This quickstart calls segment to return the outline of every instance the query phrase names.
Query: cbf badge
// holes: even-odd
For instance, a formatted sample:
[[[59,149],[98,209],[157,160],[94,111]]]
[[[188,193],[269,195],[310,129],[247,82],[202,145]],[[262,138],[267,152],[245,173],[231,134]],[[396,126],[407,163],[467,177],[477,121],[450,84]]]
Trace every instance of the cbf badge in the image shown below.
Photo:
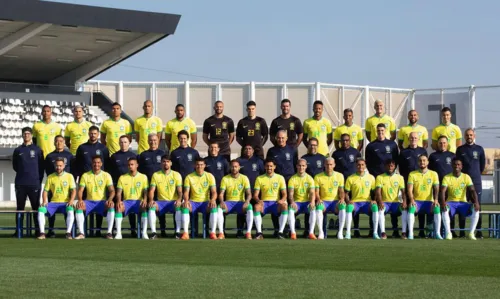
[[[156,123],[152,123],[151,126],[154,130],[156,127]]]
[[[322,132],[326,131],[326,126],[324,125],[321,126],[321,131],[324,131]]]
[[[33,158],[35,157],[35,151],[34,150],[30,150],[30,157]]]
[[[478,159],[478,152],[477,151],[473,151],[473,159]]]
[[[276,182],[273,183],[273,188],[278,188],[278,183]]]
[[[338,187],[338,182],[336,181],[333,182],[334,187]],[[367,183],[367,182],[366,181],[366,183]]]
[[[242,184],[238,184],[237,188],[239,189],[237,190],[242,190],[243,189],[243,185]]]
[[[252,166],[252,171],[257,171],[257,164],[253,163]]]
[[[290,159],[290,154],[289,153],[285,153],[286,160],[289,161]]]
[[[184,129],[185,131],[189,131],[189,127],[186,125],[185,124]]]
[[[349,155],[349,158],[350,162],[354,162],[354,155]]]
[[[427,180],[427,184],[431,184],[431,182],[432,182],[430,178],[428,179]]]
[[[255,125],[255,130],[260,130],[261,128],[260,122],[259,124],[258,121]]]
[[[390,150],[390,146],[386,146],[385,148],[387,153],[388,153],[392,152]]]
[[[174,185],[174,181],[172,178],[169,182],[170,185]]]
[[[220,170],[222,169],[222,163],[221,162],[217,162],[217,169]]]
[[[157,163],[161,163],[161,156],[159,155],[157,155],[156,158]]]
[[[290,127],[289,125],[290,130],[294,130],[295,128],[295,124],[294,123],[290,123]]]
[[[446,162],[449,166],[451,163],[451,158],[449,157],[446,158]]]
[[[192,161],[192,154],[189,154],[187,155],[188,161]]]
[[[124,131],[124,126],[120,126],[120,131]]]
[[[100,150],[96,150],[96,155],[100,156],[101,155],[101,151]]]
[[[141,186],[141,182],[137,182],[136,185],[137,188],[140,188]]]
[[[396,187],[396,189],[399,185],[399,183],[398,182],[394,182],[394,187]]]
[[[203,182],[203,187],[207,187],[208,186],[208,182],[206,181]]]
[[[67,181],[63,181],[63,187],[67,187],[68,184]]]
[[[322,164],[320,160],[319,160],[316,162],[317,168],[322,168]]]
[[[227,129],[227,122],[222,122],[222,129]]]
[[[87,129],[83,128],[85,129],[82,129],[82,133],[85,134],[87,133]]]
[[[50,132],[51,135],[54,135],[55,134],[55,130],[53,129],[51,129]]]
[[[368,187],[369,187],[370,183],[369,181],[365,181],[365,186]]]

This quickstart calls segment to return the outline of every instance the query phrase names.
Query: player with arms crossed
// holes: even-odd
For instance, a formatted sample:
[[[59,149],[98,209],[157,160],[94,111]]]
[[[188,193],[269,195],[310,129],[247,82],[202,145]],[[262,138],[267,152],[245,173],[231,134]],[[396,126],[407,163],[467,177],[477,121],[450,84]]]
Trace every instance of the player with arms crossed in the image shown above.
[[[288,202],[289,200],[288,218],[290,230],[290,238],[293,240],[297,239],[295,228],[295,216],[301,213],[316,213],[315,198],[315,185],[313,177],[306,173],[307,165],[307,161],[304,159],[299,159],[297,163],[297,173],[291,177],[288,183]],[[310,228],[311,226],[314,233],[314,223],[310,223]],[[319,228],[323,225],[321,216],[321,223],[318,223]],[[312,216],[309,216],[309,220],[311,220]],[[324,213],[321,210],[318,212]],[[322,232],[320,228],[320,233]]]
[[[452,236],[450,226],[450,216],[453,217],[457,213],[458,213],[465,217],[471,217],[470,225],[469,239],[476,240],[475,231],[479,218],[480,207],[478,198],[471,178],[468,174],[462,173],[462,161],[457,156],[452,162],[453,172],[445,176],[441,185],[441,206],[443,210],[442,214],[447,240],[451,240]],[[467,191],[471,196],[471,203],[468,203],[466,197]]]
[[[92,170],[84,173],[80,179],[79,183],[78,198],[76,214],[76,220],[79,234],[75,239],[84,239],[84,224],[85,218],[84,213],[88,215],[94,212],[101,216],[106,216],[107,223],[108,227],[107,232],[106,239],[113,239],[112,232],[115,215],[115,206],[113,200],[115,195],[115,191],[111,175],[101,169],[103,164],[102,161],[103,157],[99,156],[92,156]],[[86,191],[86,200],[83,199],[84,191]],[[108,190],[108,197],[106,201],[106,190]],[[97,229],[101,229],[100,225]]]

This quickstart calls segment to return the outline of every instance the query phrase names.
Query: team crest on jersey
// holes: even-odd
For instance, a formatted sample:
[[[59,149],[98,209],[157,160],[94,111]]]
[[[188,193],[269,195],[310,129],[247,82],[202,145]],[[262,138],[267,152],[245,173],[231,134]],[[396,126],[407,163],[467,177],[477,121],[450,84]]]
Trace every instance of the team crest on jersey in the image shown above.
[[[242,184],[238,184],[237,188],[239,189],[237,190],[242,190],[243,189],[243,185]]]
[[[101,155],[101,151],[100,150],[96,150],[96,155],[100,155],[99,156]]]
[[[34,150],[30,150],[30,157],[33,158],[35,157],[35,151]]]
[[[87,133],[87,129],[83,128],[85,129],[82,129],[82,133],[85,134]]]
[[[289,153],[285,153],[285,156],[287,161],[290,160],[290,154]]]
[[[217,169],[220,170],[221,170],[222,166],[222,163],[221,162],[217,162]]]
[[[141,182],[137,182],[136,185],[137,188],[140,188],[141,186]]]
[[[258,164],[254,163],[252,165],[252,171],[257,171],[257,165]]]
[[[67,165],[67,158],[63,158],[64,164]]]
[[[338,187],[338,182],[336,181],[333,182],[334,187]],[[368,183],[367,181],[366,183]]]
[[[187,155],[188,161],[192,161],[192,157],[193,159],[192,154],[189,154]]]
[[[55,130],[53,129],[51,129],[50,132],[51,135],[54,135],[55,134]]]
[[[172,179],[170,179],[169,183],[170,185],[174,185],[174,180]]]
[[[161,163],[161,156],[159,155],[156,156],[157,163]]]
[[[156,123],[152,123],[151,126],[153,129],[156,128]]]
[[[222,129],[227,129],[227,122],[222,122]]]
[[[452,158],[448,157],[446,158],[446,162],[448,165],[451,164],[451,159]]]
[[[462,182],[460,185],[461,188],[464,188],[465,186],[464,182],[463,184]]]
[[[357,133],[358,132],[352,132],[352,136],[355,137],[356,137]]]
[[[349,155],[349,158],[350,162],[354,162],[354,155]]]
[[[120,126],[120,131],[124,131],[125,127],[124,129],[124,126]]]
[[[255,130],[260,130],[261,128],[260,122],[259,124],[258,121],[255,125]]]
[[[399,185],[399,183],[398,182],[394,182],[394,187],[396,187],[396,189]]]
[[[273,183],[273,188],[278,188],[278,183],[276,182]]]
[[[421,137],[422,133],[423,132],[418,132],[418,136]]]
[[[307,183],[304,183],[304,187],[307,188],[309,187],[309,183],[305,182]]]
[[[63,187],[67,187],[68,184],[67,181],[63,181]]]
[[[368,187],[369,187],[370,183],[369,181],[365,181],[365,186]]]
[[[317,167],[318,168],[322,168],[322,163],[319,159],[316,163]]]
[[[321,126],[321,131],[324,131],[322,132],[326,131],[326,126],[324,125]]]
[[[294,130],[295,128],[295,124],[294,123],[290,123],[289,128],[291,129],[289,130]]]
[[[478,152],[477,151],[473,151],[473,157],[474,159],[478,159]]]
[[[184,129],[185,131],[189,131],[189,127],[186,125],[185,124]]]
[[[452,130],[450,133],[451,136],[454,136],[455,134],[454,130],[453,132]]]
[[[207,187],[208,186],[208,182],[206,181],[203,182],[203,187]]]
[[[389,129],[389,123],[387,122],[385,123],[384,124],[386,129]]]
[[[102,186],[103,185],[103,181],[101,180],[99,180],[98,183],[99,186]]]
[[[431,184],[432,181],[429,177],[427,180],[427,184]]]
[[[385,148],[387,153],[388,153],[392,152],[390,150],[390,146],[386,146]]]

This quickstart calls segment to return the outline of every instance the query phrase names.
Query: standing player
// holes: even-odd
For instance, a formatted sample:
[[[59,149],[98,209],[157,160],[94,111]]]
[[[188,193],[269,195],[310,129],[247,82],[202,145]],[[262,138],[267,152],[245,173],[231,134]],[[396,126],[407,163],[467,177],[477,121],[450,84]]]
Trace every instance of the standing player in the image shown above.
[[[74,121],[68,124],[64,131],[65,142],[66,146],[70,149],[71,154],[76,155],[78,147],[82,144],[86,143],[89,139],[88,134],[89,130],[92,125],[93,124],[85,120],[83,113],[83,108],[80,106],[76,106],[73,111],[74,117]]]
[[[342,146],[342,135],[345,134],[349,135],[352,139],[351,146],[360,151],[363,149],[363,145],[364,139],[361,127],[353,123],[353,109],[348,108],[343,111],[344,116],[343,117],[345,122],[340,126],[336,128],[333,134],[335,149],[339,150]]]
[[[288,183],[288,218],[290,230],[290,236],[293,241],[297,238],[295,228],[295,216],[301,213],[310,213],[309,210],[313,213],[321,213],[321,216],[318,215],[318,225],[320,233],[320,239],[325,238],[322,234],[323,218],[323,211],[321,210],[316,211],[315,200],[315,185],[313,177],[306,173],[307,165],[307,161],[301,158],[297,163],[297,173],[291,177]],[[312,223],[312,227],[314,232],[314,223]]]
[[[195,171],[195,160],[199,158],[199,154],[197,150],[193,148],[188,146],[189,132],[182,130],[176,135],[179,141],[179,147],[178,147],[170,153],[171,160],[172,166],[172,170],[179,172],[184,180],[189,174]]]
[[[398,133],[398,145],[401,151],[402,150],[408,147],[410,143],[410,134],[414,132],[416,133],[418,138],[417,143],[418,147],[422,147],[427,150],[428,144],[428,132],[425,127],[418,124],[418,120],[419,118],[418,114],[416,110],[411,110],[408,112],[408,116],[409,124],[401,128]]]
[[[384,114],[384,105],[383,101],[377,99],[374,104],[375,114],[367,119],[365,125],[366,135],[369,142],[371,142],[378,138],[376,133],[379,124],[383,124],[386,129],[385,134],[386,139],[395,140],[396,138],[396,127],[394,119],[388,115]]]
[[[92,170],[87,172],[82,175],[79,182],[78,199],[76,214],[76,221],[79,232],[79,234],[75,239],[85,239],[84,228],[85,215],[89,215],[95,213],[99,216],[100,220],[97,226],[98,231],[100,232],[102,227],[102,218],[106,215],[107,224],[108,225],[106,239],[113,239],[112,231],[115,217],[115,206],[113,200],[115,196],[115,190],[112,179],[110,174],[102,170],[102,164],[103,157],[99,156],[92,156]],[[106,200],[106,191],[108,191],[108,197]],[[84,192],[86,192],[86,198],[84,201]]]
[[[112,104],[111,119],[105,120],[101,127],[100,131],[101,135],[101,143],[106,146],[109,150],[110,156],[120,149],[119,143],[121,136],[127,136],[130,144],[131,139],[132,129],[131,125],[129,121],[121,118],[121,105],[116,102]]]
[[[448,150],[453,153],[455,153],[457,148],[462,144],[462,136],[461,129],[456,125],[451,122],[452,116],[451,110],[448,106],[441,109],[441,115],[442,123],[434,128],[432,131],[432,149],[437,150],[439,145],[437,144],[439,136],[446,136],[448,139]]]
[[[485,155],[483,147],[479,145],[475,144],[475,133],[472,128],[468,128],[465,132],[465,136],[466,142],[464,145],[458,147],[457,150],[456,157],[462,161],[463,169],[463,173],[468,174],[471,178],[474,185],[474,189],[477,196],[478,204],[479,206],[481,204],[482,184],[482,180],[481,175],[485,168]],[[477,233],[477,238],[482,238],[482,232],[480,231],[482,224],[482,219],[480,213],[477,227],[479,230]],[[474,192],[470,191],[472,197]]]
[[[179,172],[171,170],[171,162],[168,155],[161,156],[161,165],[162,169],[154,173],[150,182],[150,187],[148,192],[149,222],[152,233],[151,239],[157,239],[156,228],[156,214],[158,214],[159,218],[161,233],[161,237],[166,237],[166,213],[174,213],[175,225],[175,235],[176,239],[180,239],[180,229],[182,225],[182,212],[181,208],[182,194],[182,178]],[[155,194],[157,194],[156,200],[155,199]]]
[[[209,234],[210,239],[216,239],[216,228],[218,221],[223,221],[223,217],[219,218],[218,216],[221,212],[217,206],[216,201],[217,196],[215,180],[213,175],[205,171],[205,161],[201,158],[197,158],[195,162],[195,171],[187,176],[184,180],[184,207],[182,212],[183,222],[183,228],[184,232],[181,239],[185,240],[189,239],[188,231],[189,227],[190,217],[189,213],[197,214],[200,213],[209,213],[210,236]],[[192,227],[192,234],[196,236],[197,227],[196,225]],[[219,231],[219,238],[224,240],[224,235],[222,231]]]
[[[283,99],[281,102],[281,108],[282,114],[276,118],[271,122],[270,129],[270,140],[276,147],[276,136],[279,130],[285,130],[287,133],[287,144],[295,148],[296,148],[302,143],[303,135],[303,128],[300,119],[296,117],[291,114],[291,103],[289,99]]]
[[[116,218],[116,229],[117,233],[114,239],[122,239],[121,229],[123,216],[132,213],[138,214],[141,210],[141,217],[142,239],[148,239],[147,231],[148,215],[147,211],[148,193],[147,194],[148,186],[148,181],[146,176],[137,171],[138,167],[137,158],[132,157],[128,159],[128,166],[129,172],[120,176],[117,185],[117,190],[116,194],[117,200],[116,205],[117,209]],[[136,224],[131,221],[130,224],[132,231],[136,228]]]
[[[346,226],[347,230],[345,238],[350,240],[351,236],[351,221],[354,220],[355,238],[360,238],[359,227],[359,213],[363,213],[369,215],[370,235],[372,235],[373,227],[372,214],[379,211],[375,201],[374,202],[375,178],[370,174],[366,173],[366,164],[365,160],[361,158],[357,160],[357,172],[346,179],[345,190],[346,194],[345,196],[347,204],[346,211]],[[378,239],[378,235],[373,234],[374,238]]]
[[[399,172],[403,177],[406,183],[409,173],[419,168],[418,164],[418,160],[421,155],[427,155],[427,151],[422,147],[418,146],[419,137],[417,132],[411,132],[408,139],[409,143],[407,147],[401,151],[399,158]]]
[[[105,170],[107,163],[109,167],[109,152],[106,146],[102,144],[98,141],[99,133],[99,128],[96,126],[91,126],[88,131],[88,141],[80,145],[77,150],[75,160],[75,169],[72,171],[75,173],[75,177],[80,177],[86,172],[92,170],[92,157],[96,156],[100,156],[102,161],[102,169]]]
[[[303,129],[304,131],[304,135],[303,142],[306,147],[308,147],[309,138],[315,137],[319,142],[318,149],[318,153],[327,156],[329,155],[329,147],[332,142],[332,126],[330,121],[322,116],[323,110],[323,103],[320,101],[315,101],[313,104],[313,110],[314,116],[304,121]]]
[[[309,221],[309,239],[315,239],[314,230],[314,218],[318,219],[317,223],[319,231],[319,238],[323,237],[323,213],[333,212],[339,215],[339,230],[337,235],[338,239],[343,239],[343,232],[346,216],[346,209],[344,189],[344,178],[341,173],[334,171],[335,161],[333,158],[327,158],[325,162],[325,171],[319,174],[314,177],[314,182],[316,190],[315,199],[316,213],[311,213]]]
[[[51,118],[52,112],[52,108],[46,104],[42,109],[42,120],[35,123],[32,130],[33,134],[33,143],[37,144],[43,152],[44,158],[50,153],[55,150],[54,141],[55,136],[62,134],[62,128],[60,124],[53,122]]]
[[[340,142],[341,142],[341,147],[335,151],[332,155],[335,161],[335,171],[340,172],[344,178],[348,178],[348,177],[356,172],[356,162],[358,158],[361,158],[361,154],[358,150],[351,146],[350,142],[350,135],[346,134],[342,134]]]
[[[219,144],[220,150],[220,155],[223,156],[229,163],[230,159],[231,151],[230,146],[234,140],[235,136],[235,132],[234,123],[232,119],[227,116],[223,115],[224,103],[221,101],[215,101],[214,108],[215,114],[205,120],[203,126],[203,139],[207,146],[214,142]]]
[[[380,123],[376,126],[377,135],[376,139],[370,142],[367,146],[365,150],[365,155],[367,168],[370,173],[375,177],[385,172],[385,161],[391,159],[398,162],[399,151],[396,143],[392,140],[386,139],[386,128],[384,124]]]
[[[75,181],[72,175],[64,171],[65,164],[63,158],[57,158],[55,164],[55,172],[48,177],[44,187],[43,196],[43,202],[38,210],[38,217],[40,232],[38,239],[45,239],[45,213],[49,213],[49,217],[58,212],[65,214],[66,218],[66,239],[72,239],[71,231],[72,231],[74,220],[74,201],[76,193],[76,188]],[[48,201],[49,191],[51,194],[51,198],[50,202]]]
[[[148,149],[139,154],[138,159],[139,167],[138,171],[146,175],[149,181],[150,181],[154,173],[161,170],[161,157],[165,155],[164,151],[158,148],[160,141],[158,137],[157,133],[152,133],[147,136],[148,140]]]
[[[28,197],[31,205],[32,210],[38,210],[40,203],[40,191],[41,185],[44,175],[44,166],[43,168],[44,158],[41,149],[32,142],[32,129],[28,127],[23,127],[22,132],[23,144],[16,148],[13,153],[12,160],[13,169],[16,173],[15,180],[16,208],[17,211],[23,211],[25,208],[27,196]],[[39,235],[38,218],[38,214],[33,213],[33,220],[35,224],[36,235]],[[22,233],[22,229],[17,227],[13,237],[19,237]],[[21,214],[21,224],[25,215]],[[17,214],[16,216],[16,225],[17,223]]]
[[[257,232],[256,239],[263,239],[262,228],[262,215],[265,214],[270,213],[276,217],[279,215],[279,228],[275,227],[275,233],[278,228],[277,238],[284,239],[283,232],[287,222],[288,214],[287,194],[286,189],[286,183],[284,177],[274,172],[276,166],[276,162],[268,157],[265,161],[265,167],[266,173],[258,177],[255,182],[253,198],[254,200],[254,220]]]
[[[441,206],[443,209],[443,221],[446,233],[446,239],[451,240],[452,236],[450,228],[450,216],[453,217],[455,213],[459,213],[464,217],[471,216],[469,239],[476,240],[474,233],[479,220],[480,208],[479,200],[474,187],[473,182],[470,176],[462,172],[462,162],[459,157],[453,159],[453,173],[446,175],[441,184]],[[471,200],[472,204],[467,202],[466,197],[467,191],[471,196]]]
[[[258,157],[254,155],[254,151],[252,145],[245,145],[243,155],[237,159],[239,163],[240,167],[239,172],[244,175],[247,176],[250,182],[251,189],[252,193],[255,182],[256,178],[260,175],[264,174],[265,172],[263,160]]]
[[[252,239],[251,232],[253,221],[253,208],[250,202],[251,200],[251,191],[249,179],[244,175],[239,173],[240,167],[238,160],[231,160],[231,172],[222,179],[219,196],[219,200],[221,209],[220,211],[224,210],[226,214],[235,213],[241,217],[237,217],[237,223],[238,235],[242,234],[243,228],[243,223],[238,220],[244,219],[246,213],[246,219],[247,229],[245,235],[245,239]],[[219,215],[219,219],[224,216]],[[219,226],[219,230],[224,229]]]
[[[273,159],[277,165],[276,169],[276,173],[283,176],[287,182],[295,173],[296,164],[298,159],[297,151],[286,143],[287,137],[286,132],[282,130],[277,133],[276,137],[277,145],[269,149],[267,153],[267,159]]]
[[[268,138],[268,127],[266,121],[261,117],[256,116],[256,104],[254,101],[250,101],[246,104],[247,108],[247,116],[239,121],[237,126],[236,133],[236,140],[242,147],[241,153],[243,154],[244,147],[248,144],[252,145],[255,151],[255,155],[259,156],[262,159],[264,159],[264,154],[263,145],[267,142]]]
[[[448,138],[445,136],[440,136],[438,139],[438,150],[430,154],[429,159],[429,164],[428,168],[438,173],[439,181],[442,182],[444,176],[452,172],[453,171],[452,166],[452,161],[454,157],[455,159],[455,154],[449,151],[448,150]]]
[[[195,122],[191,119],[185,115],[185,109],[183,104],[177,104],[175,107],[175,111],[176,117],[167,122],[165,129],[165,141],[166,145],[170,152],[174,151],[174,150],[180,146],[178,138],[178,133],[181,131],[186,131],[188,134],[188,143],[191,148],[195,148],[197,143],[197,130]]]
[[[153,115],[153,104],[151,100],[146,100],[143,105],[144,115],[138,118],[134,122],[134,131],[136,140],[138,144],[138,149],[137,153],[140,154],[150,148],[149,143],[149,136],[152,134],[157,135],[158,143],[161,141],[163,124],[161,119],[158,117]]]
[[[440,233],[441,219],[440,208],[438,200],[439,186],[439,182],[437,173],[428,169],[428,157],[422,154],[419,158],[419,170],[416,170],[410,173],[407,183],[408,207],[408,224],[409,230],[408,235],[408,239],[413,239],[413,231],[415,219],[415,212],[419,213],[419,237],[424,238],[426,237],[424,232],[425,218],[427,214],[428,224],[431,214],[434,214],[434,223],[435,235],[437,239],[442,239]]]
[[[307,163],[306,173],[313,177],[319,173],[324,172],[324,166],[326,157],[323,155],[317,152],[319,142],[315,137],[309,138],[308,146],[308,150],[307,154],[303,155],[300,159],[304,159]]]
[[[391,220],[396,219],[392,221],[393,231],[393,237],[399,237],[397,226],[398,224],[398,216],[401,215],[401,210],[405,211],[402,218],[403,234],[402,238],[406,238],[407,216],[407,207],[406,202],[405,185],[403,177],[395,172],[396,168],[396,163],[392,160],[388,160],[385,162],[386,168],[386,173],[377,176],[375,185],[376,185],[375,197],[379,207],[378,211],[378,215],[374,214],[373,216],[374,228],[374,235],[377,234],[378,228],[376,224],[379,224],[382,239],[388,239],[385,230],[385,214],[391,214]],[[402,200],[400,204],[398,196],[401,192]]]

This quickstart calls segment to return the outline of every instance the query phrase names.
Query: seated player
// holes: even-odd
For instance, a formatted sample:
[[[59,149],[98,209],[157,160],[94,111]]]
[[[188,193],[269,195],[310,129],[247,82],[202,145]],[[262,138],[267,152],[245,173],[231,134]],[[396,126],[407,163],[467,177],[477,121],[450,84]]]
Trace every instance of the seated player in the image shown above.
[[[164,221],[160,221],[160,227],[162,231],[165,231],[166,220],[165,213],[175,213],[176,230],[175,235],[176,239],[180,239],[180,229],[182,225],[182,213],[181,209],[182,193],[182,178],[179,172],[171,170],[171,161],[168,155],[163,155],[161,158],[161,164],[162,170],[155,172],[152,177],[149,187],[148,195],[149,223],[152,233],[151,239],[157,239],[156,228],[156,215],[165,219]],[[157,199],[155,202],[155,191],[157,194]]]
[[[309,209],[314,215],[316,210],[315,201],[315,185],[314,180],[310,175],[306,173],[307,165],[307,161],[304,159],[299,159],[297,163],[297,173],[291,177],[288,183],[288,217],[290,232],[290,238],[293,240],[297,239],[295,228],[295,216],[300,214],[309,212]],[[322,227],[322,211],[321,212],[321,223],[317,223],[319,227]],[[314,222],[310,227],[314,228]],[[309,220],[312,218],[310,215]]]
[[[204,214],[209,213],[209,224],[211,231],[209,235],[210,239],[217,239],[215,232],[218,219],[219,212],[216,203],[217,196],[215,179],[213,175],[205,171],[205,161],[202,157],[195,160],[195,172],[188,174],[184,180],[184,199],[182,215],[183,219],[183,228],[184,232],[181,239],[188,240],[189,238],[188,232],[190,220],[190,212],[194,214],[200,213]],[[196,228],[192,228],[193,233],[196,233]]]
[[[441,220],[441,216],[439,202],[438,203],[439,184],[438,173],[428,169],[428,157],[422,154],[419,158],[419,170],[412,171],[409,176],[407,184],[408,206],[408,239],[413,239],[413,231],[415,219],[415,211],[420,215],[427,215],[429,220],[432,213],[433,215],[434,226],[436,239],[442,239],[440,232]],[[426,238],[424,231],[423,233],[425,222],[419,220],[419,236],[422,238]]]
[[[386,168],[386,172],[376,177],[376,184],[375,197],[379,208],[378,213],[373,215],[373,228],[374,237],[377,233],[380,226],[381,238],[383,239],[387,239],[387,235],[385,231],[385,215],[389,214],[398,216],[401,215],[401,210],[406,210],[406,197],[403,177],[399,174],[395,172],[396,168],[396,164],[394,160],[390,159],[385,162]],[[403,221],[403,237],[406,237],[406,232],[407,220],[404,216]],[[399,195],[401,191],[402,197],[402,203],[399,202]],[[397,223],[395,228],[393,228],[397,233]]]
[[[83,174],[79,182],[78,200],[76,214],[76,220],[79,234],[75,239],[85,239],[84,226],[85,216],[95,213],[102,216],[106,216],[107,223],[108,227],[107,232],[106,239],[113,239],[112,231],[115,217],[115,206],[113,200],[115,195],[115,191],[111,175],[101,169],[102,165],[102,156],[94,156],[92,159],[92,170]],[[86,191],[86,199],[83,200],[84,191]],[[106,190],[108,190],[108,197],[106,201]]]
[[[443,221],[446,233],[445,237],[447,240],[451,240],[452,236],[450,228],[450,217],[454,217],[456,213],[457,213],[464,217],[471,217],[470,226],[469,239],[476,240],[475,233],[476,228],[479,218],[480,207],[477,195],[471,178],[468,174],[462,173],[463,162],[458,158],[454,158],[452,161],[453,172],[444,177],[441,186],[441,204]],[[466,195],[468,190],[471,195],[471,203],[467,202]]]
[[[366,173],[366,163],[364,159],[359,158],[356,163],[357,171],[346,180],[345,186],[347,207],[346,208],[346,234],[345,239],[351,239],[351,221],[355,216],[354,227],[356,230],[355,237],[360,237],[359,230],[359,213],[363,213],[366,214],[372,218],[372,212],[378,212],[378,207],[374,199],[373,193],[375,189],[375,178],[370,174]],[[370,226],[372,224],[370,220]]]
[[[337,235],[338,239],[343,239],[343,230],[345,222],[346,212],[346,206],[344,198],[344,177],[341,173],[334,171],[335,166],[335,162],[334,158],[326,158],[325,163],[325,171],[316,175],[314,178],[316,192],[315,199],[316,213],[311,213],[310,216],[309,239],[316,239],[314,232],[315,223],[314,218],[317,218],[319,234],[318,236],[321,240],[324,236],[323,227],[323,213],[332,212],[339,215],[339,230]]]
[[[141,210],[141,217],[142,239],[148,239],[147,230],[148,215],[147,210],[147,202],[148,196],[147,192],[148,188],[148,181],[146,175],[137,172],[138,166],[137,158],[133,157],[128,159],[128,166],[129,172],[120,176],[117,185],[117,190],[116,194],[117,200],[116,204],[117,210],[115,219],[116,225],[116,234],[115,239],[122,239],[121,229],[123,217],[131,213],[139,214]]]
[[[76,192],[75,180],[71,174],[64,171],[65,165],[64,158],[55,158],[55,173],[49,175],[43,191],[43,202],[41,206],[38,210],[38,218],[40,233],[37,239],[45,239],[45,214],[47,213],[51,216],[58,212],[66,215],[66,239],[72,239],[71,231],[72,231],[74,220],[74,200]],[[50,190],[52,197],[49,203],[48,201],[48,194]]]
[[[219,199],[220,211],[224,211],[228,214],[235,213],[244,217],[246,213],[247,230],[245,236],[246,239],[252,239],[251,232],[253,221],[253,208],[250,203],[251,197],[250,181],[244,174],[239,173],[240,165],[238,160],[232,160],[230,163],[230,173],[222,178],[220,189]],[[219,232],[220,230],[219,239],[225,238],[222,232],[223,227],[221,222],[219,220]],[[238,226],[238,231],[242,231],[243,227]],[[219,219],[224,219],[223,215],[218,215]]]
[[[264,175],[258,176],[255,183],[253,196],[254,202],[254,220],[257,232],[256,239],[263,239],[262,228],[262,216],[268,213],[276,215],[279,215],[279,222],[278,239],[284,239],[283,232],[287,222],[288,214],[288,210],[286,184],[284,177],[274,172],[276,165],[275,160],[267,158],[264,165],[266,172]]]

